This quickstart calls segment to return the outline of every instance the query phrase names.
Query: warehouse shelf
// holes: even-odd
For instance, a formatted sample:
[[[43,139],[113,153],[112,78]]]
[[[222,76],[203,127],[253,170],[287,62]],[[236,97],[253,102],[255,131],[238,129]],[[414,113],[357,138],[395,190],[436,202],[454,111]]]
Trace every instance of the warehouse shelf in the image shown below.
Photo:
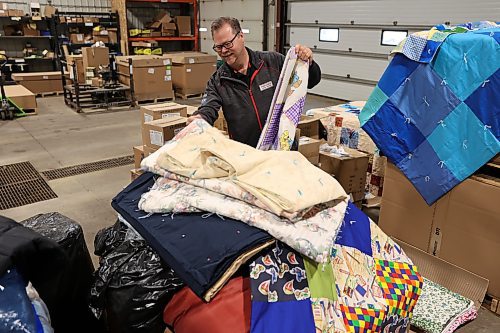
[[[158,41],[193,41],[197,38],[195,37],[129,37],[128,40],[131,41],[147,41],[151,40]]]

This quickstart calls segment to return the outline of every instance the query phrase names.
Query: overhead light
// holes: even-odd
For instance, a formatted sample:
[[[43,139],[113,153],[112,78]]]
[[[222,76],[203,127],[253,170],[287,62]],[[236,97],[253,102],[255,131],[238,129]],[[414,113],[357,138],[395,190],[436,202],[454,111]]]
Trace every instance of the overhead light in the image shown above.
[[[250,30],[248,29],[242,29],[242,32],[245,34],[249,34],[250,32]]]
[[[326,42],[338,42],[339,40],[339,29],[337,28],[320,28],[319,31],[319,41]]]
[[[208,29],[204,27],[200,27],[199,30],[201,32],[207,32],[208,30]]]
[[[382,30],[381,43],[381,45],[390,46],[397,46],[402,40],[408,36],[408,31],[394,30]]]

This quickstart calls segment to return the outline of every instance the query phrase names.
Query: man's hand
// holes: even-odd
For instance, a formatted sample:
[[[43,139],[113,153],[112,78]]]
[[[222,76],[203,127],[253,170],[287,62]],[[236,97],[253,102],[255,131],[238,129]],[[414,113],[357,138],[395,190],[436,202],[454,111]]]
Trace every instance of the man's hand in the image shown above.
[[[313,60],[313,54],[311,49],[303,45],[298,44],[295,46],[295,50],[298,55],[298,57],[304,61],[309,62],[309,64],[311,64]]]
[[[188,125],[192,122],[197,119],[203,119],[203,117],[202,116],[198,114],[199,115],[195,115],[188,117],[187,121],[187,125]]]

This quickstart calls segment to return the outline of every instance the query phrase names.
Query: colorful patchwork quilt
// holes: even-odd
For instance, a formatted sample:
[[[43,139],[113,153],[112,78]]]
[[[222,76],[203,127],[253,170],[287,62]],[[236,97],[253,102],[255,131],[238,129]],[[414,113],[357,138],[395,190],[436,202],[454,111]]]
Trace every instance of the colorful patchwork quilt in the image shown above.
[[[477,170],[500,151],[500,70],[500,27],[496,25],[488,28],[475,30],[473,25],[463,27],[463,32],[450,34],[441,43],[433,58],[427,62],[417,62],[408,57],[406,53],[396,53],[368,100],[359,117],[362,128],[368,133],[382,153],[403,172],[414,185],[426,202],[430,205]]]

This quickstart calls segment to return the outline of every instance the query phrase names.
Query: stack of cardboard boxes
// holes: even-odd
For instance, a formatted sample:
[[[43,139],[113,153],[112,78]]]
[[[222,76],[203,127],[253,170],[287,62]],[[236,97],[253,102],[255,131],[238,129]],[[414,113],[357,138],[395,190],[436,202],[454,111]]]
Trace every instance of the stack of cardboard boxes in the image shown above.
[[[116,58],[118,67],[119,81],[127,86],[131,86],[131,73],[133,76],[133,82],[134,96],[137,101],[152,100],[166,98],[174,98],[174,93],[172,83],[172,77],[171,58],[167,56],[139,56],[121,56]]]
[[[146,26],[146,29],[130,29],[129,34],[133,37],[137,36],[146,37],[172,37],[176,36],[183,37],[188,37],[193,36],[191,25],[191,16],[172,16],[170,12],[166,11],[162,11],[155,17],[153,21]]]
[[[140,173],[140,164],[143,158],[148,156],[163,146],[164,143],[170,140],[186,126],[188,113],[188,107],[186,106],[171,102],[145,106],[141,107],[141,119],[142,137],[143,145],[134,147],[134,153],[135,169],[131,170],[131,177],[133,181]]]
[[[216,65],[217,57],[203,53],[197,52],[181,52],[177,53],[172,53],[167,55],[172,58],[172,75],[173,85],[176,93],[183,98],[185,98],[190,95],[195,95],[202,94],[205,90],[207,83],[211,76],[216,70]]]
[[[471,177],[463,181],[431,206],[426,203],[410,182],[399,169],[389,162],[386,169],[379,225],[387,234],[412,245],[426,252],[483,277],[489,279],[488,293],[500,300],[500,265],[498,265],[498,255],[500,251],[500,180],[497,176],[500,168],[500,161],[493,161],[489,172],[486,167]]]

